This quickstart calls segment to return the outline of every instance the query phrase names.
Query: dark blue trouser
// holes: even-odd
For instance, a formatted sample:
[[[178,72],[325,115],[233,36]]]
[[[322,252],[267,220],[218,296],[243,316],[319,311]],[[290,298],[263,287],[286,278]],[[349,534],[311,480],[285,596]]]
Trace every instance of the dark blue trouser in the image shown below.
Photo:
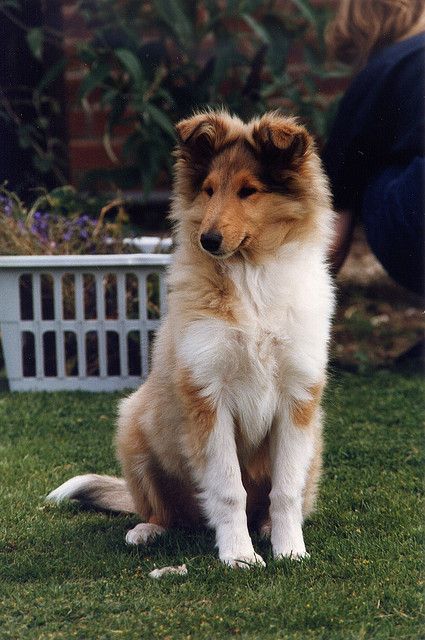
[[[391,167],[381,172],[368,187],[364,196],[362,210],[362,218],[368,242],[373,252],[391,277],[400,284],[417,293],[424,294],[424,202],[425,158],[418,157],[406,167]]]

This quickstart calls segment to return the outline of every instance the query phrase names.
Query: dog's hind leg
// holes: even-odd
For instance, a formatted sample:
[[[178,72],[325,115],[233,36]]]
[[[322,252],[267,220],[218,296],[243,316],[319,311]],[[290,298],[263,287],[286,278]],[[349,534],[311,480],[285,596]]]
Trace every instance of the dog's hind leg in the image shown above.
[[[125,539],[126,543],[130,545],[146,545],[166,532],[166,528],[153,522],[147,522],[138,524],[127,532]]]
[[[143,451],[137,449],[133,450],[131,455],[126,457],[122,462],[123,469],[126,480],[135,504],[137,513],[143,521],[127,532],[125,539],[126,543],[132,545],[147,544],[155,538],[163,534],[172,521],[172,514],[167,501],[167,497],[161,485],[161,473],[152,454],[148,448],[143,447]]]
[[[135,505],[135,511],[143,521],[127,532],[126,539],[127,544],[146,544],[163,533],[172,526],[186,526],[197,523],[200,513],[195,498],[195,490],[175,471],[166,470],[160,457],[154,450],[148,435],[153,427],[146,422],[149,412],[142,403],[133,403],[138,397],[134,395],[121,404],[118,433],[116,439],[117,451],[128,487]]]
[[[143,522],[128,531],[125,539],[128,544],[146,544],[155,537],[164,533],[170,520],[169,510],[161,494],[159,485],[161,474],[144,431],[143,419],[139,416],[143,413],[144,406],[136,401],[138,395],[134,394],[129,398],[125,399],[121,404],[116,439],[117,455],[120,460],[128,488],[132,497],[135,507],[135,511],[140,517]]]

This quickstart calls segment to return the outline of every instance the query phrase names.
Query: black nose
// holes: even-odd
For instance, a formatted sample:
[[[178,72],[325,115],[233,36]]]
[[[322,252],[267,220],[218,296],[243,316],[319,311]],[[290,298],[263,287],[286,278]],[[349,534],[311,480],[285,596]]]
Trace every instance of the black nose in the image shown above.
[[[201,234],[200,241],[203,248],[207,251],[214,254],[218,252],[219,249],[222,242],[223,237],[220,233],[215,231],[205,233]]]

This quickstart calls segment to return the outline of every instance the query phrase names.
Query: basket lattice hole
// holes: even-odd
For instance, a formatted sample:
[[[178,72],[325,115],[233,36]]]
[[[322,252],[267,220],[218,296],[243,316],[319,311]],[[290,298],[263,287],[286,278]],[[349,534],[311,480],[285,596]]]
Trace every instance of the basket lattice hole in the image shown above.
[[[113,319],[113,320],[118,318],[118,306],[117,283],[117,279],[115,274],[109,273],[104,276],[103,282],[104,288],[105,310],[105,318],[108,319]]]
[[[152,273],[147,276],[146,281],[147,314],[147,318],[151,320],[155,320],[160,318],[160,288],[159,273]]]
[[[35,377],[36,373],[35,339],[33,332],[29,331],[23,331],[21,334],[21,343],[22,365],[23,377]]]
[[[33,283],[31,274],[22,274],[19,279],[20,312],[21,320],[34,320],[33,292]]]
[[[97,306],[96,289],[96,285],[95,278],[93,274],[83,274],[83,292],[84,314],[84,318],[89,320],[97,318]]]
[[[41,274],[40,278],[41,288],[41,316],[43,320],[54,320],[54,293],[53,278],[51,274]]]
[[[54,331],[46,331],[43,335],[43,350],[44,372],[45,377],[57,377],[57,369],[56,346],[56,335]]]
[[[76,333],[72,331],[64,331],[64,347],[65,369],[65,375],[71,377],[78,376],[79,372],[78,367],[78,359],[77,340]]]
[[[107,362],[107,374],[110,376],[119,376],[121,372],[120,360],[119,343],[119,337],[117,331],[106,331],[106,340]]]
[[[141,376],[141,352],[140,335],[140,331],[134,330],[127,333],[127,347],[128,367],[128,371],[129,375],[134,376]]]
[[[128,273],[125,278],[125,282],[126,312],[126,317],[129,319],[139,319],[139,302],[138,285],[138,281],[137,276],[133,273]]]
[[[96,331],[88,331],[85,336],[86,362],[86,375],[91,377],[100,375],[99,360],[99,350],[98,335]]]
[[[75,279],[74,274],[70,273],[65,273],[62,278],[62,307],[63,319],[68,320],[73,320],[76,318],[75,297]]]

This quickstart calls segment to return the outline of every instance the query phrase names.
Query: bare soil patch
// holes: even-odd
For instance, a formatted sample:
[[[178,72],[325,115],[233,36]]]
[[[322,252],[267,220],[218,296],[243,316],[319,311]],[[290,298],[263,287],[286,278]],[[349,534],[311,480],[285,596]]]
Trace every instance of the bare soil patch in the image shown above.
[[[332,360],[335,365],[351,370],[362,370],[372,368],[391,367],[410,362],[416,367],[421,365],[420,353],[416,358],[406,358],[406,353],[423,340],[425,327],[424,300],[398,285],[389,277],[369,249],[362,230],[359,226],[355,231],[354,240],[348,257],[337,278],[338,304],[333,326]]]

